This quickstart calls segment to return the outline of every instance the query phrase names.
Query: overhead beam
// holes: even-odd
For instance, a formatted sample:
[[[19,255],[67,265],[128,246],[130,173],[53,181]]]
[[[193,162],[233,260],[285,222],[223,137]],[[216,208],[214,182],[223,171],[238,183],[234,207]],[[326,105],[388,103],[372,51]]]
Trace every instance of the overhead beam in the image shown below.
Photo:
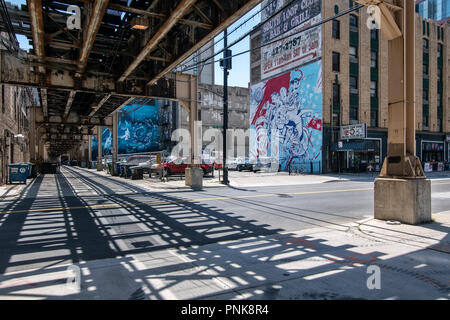
[[[119,111],[124,107],[127,105],[128,105],[136,98],[130,98],[128,99],[113,111],[112,113],[115,113]]]
[[[211,24],[212,22],[210,18],[196,5],[193,6],[194,9],[201,18],[207,23]]]
[[[47,93],[47,89],[43,88],[41,88],[41,97],[43,112],[45,118],[49,117],[48,116],[48,106]]]
[[[98,104],[90,113],[88,116],[88,118],[91,118],[104,104],[111,96],[111,94],[108,94],[103,97],[103,98]]]
[[[39,62],[45,62],[44,37],[44,29],[42,7],[42,0],[27,0],[27,4],[30,17],[32,33],[33,43],[33,48],[36,55],[38,56]],[[45,73],[45,67],[41,66],[37,68],[41,74]]]
[[[216,5],[222,12],[226,13],[226,11],[223,6],[222,6],[218,0],[213,0],[213,1]]]
[[[128,67],[123,74],[118,80],[119,82],[123,82],[137,67],[151,52],[157,45],[167,34],[172,28],[186,13],[194,4],[197,0],[182,0],[175,10],[172,12],[170,16],[156,33],[151,39],[145,46],[134,60]]]
[[[66,119],[69,114],[70,110],[74,100],[76,93],[76,92],[77,91],[73,90],[71,91],[70,92],[69,97],[66,105],[63,117],[63,119]]]
[[[135,57],[134,56],[134,55],[128,52],[110,50],[105,48],[93,47],[91,51],[91,53],[102,54],[110,54]],[[73,43],[68,43],[55,41],[51,41],[47,43],[50,47],[58,49],[67,49],[67,50],[80,48],[81,46],[77,44]],[[169,62],[171,61],[167,58],[152,56],[148,56],[144,59],[147,60],[153,60],[165,62]],[[63,63],[68,63],[72,64],[72,60],[68,60]],[[76,65],[79,62],[75,62]],[[54,61],[57,62],[56,60]]]
[[[99,29],[105,13],[108,6],[109,0],[95,0],[92,10],[87,28],[84,34],[83,43],[80,53],[78,67],[78,73],[82,74],[85,70],[87,63],[88,58],[92,49],[97,33]]]
[[[124,6],[116,4],[109,4],[109,9],[117,10],[117,11],[133,13],[140,15],[146,16],[163,20],[167,19],[168,16],[164,14],[152,12],[140,9]],[[212,29],[213,26],[209,23],[204,23],[192,20],[184,19],[180,19],[178,22],[179,24],[188,25],[194,26],[206,29]]]
[[[223,31],[224,29],[232,24],[257,5],[263,1],[261,0],[249,0],[248,2],[226,19],[215,29],[210,33],[198,42],[182,55],[175,60],[158,74],[151,79],[146,85],[154,85],[158,80],[162,78],[168,73],[175,69],[178,65],[185,61],[201,48]]]

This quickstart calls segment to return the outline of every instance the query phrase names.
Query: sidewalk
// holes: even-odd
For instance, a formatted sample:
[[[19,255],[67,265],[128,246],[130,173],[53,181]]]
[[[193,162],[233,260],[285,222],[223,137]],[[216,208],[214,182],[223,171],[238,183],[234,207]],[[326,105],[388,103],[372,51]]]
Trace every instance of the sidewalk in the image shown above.
[[[2,199],[6,199],[10,198],[15,197],[20,194],[23,189],[33,181],[32,179],[28,179],[26,185],[24,184],[9,184],[0,186],[0,200]]]
[[[373,219],[347,225],[330,225],[296,232],[282,233],[199,246],[175,248],[116,258],[83,262],[75,265],[81,269],[81,288],[65,284],[69,274],[68,265],[36,270],[26,270],[0,276],[0,299],[205,299],[408,299],[450,299],[450,262],[449,245],[450,211],[434,215],[434,222],[423,226],[391,225]],[[370,290],[367,285],[369,276],[368,266],[377,266],[380,271],[380,289]]]
[[[303,185],[324,183],[352,181],[368,182],[373,181],[377,178],[378,173],[363,173],[353,174],[349,173],[343,174],[321,174],[323,175],[302,174],[290,175],[286,172],[268,173],[261,173],[229,171],[230,186],[235,188],[256,187],[282,186],[291,185]],[[127,182],[147,189],[160,191],[166,190],[189,189],[191,188],[185,185],[184,177],[171,177],[169,181],[164,182],[157,178],[145,178],[142,180],[136,180],[126,179]],[[203,188],[218,187],[225,187],[219,180],[219,175],[216,170],[214,177],[206,176],[203,181]],[[432,179],[450,179],[450,171],[444,172],[435,172],[427,174],[427,178]],[[90,169],[89,171],[123,181],[124,178],[110,176],[106,171],[97,171]]]

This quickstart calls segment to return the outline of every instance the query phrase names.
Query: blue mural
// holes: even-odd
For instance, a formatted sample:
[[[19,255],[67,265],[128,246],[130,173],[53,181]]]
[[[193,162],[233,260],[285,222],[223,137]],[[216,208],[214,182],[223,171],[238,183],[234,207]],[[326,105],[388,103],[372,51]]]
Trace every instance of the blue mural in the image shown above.
[[[159,131],[158,120],[159,108],[156,100],[154,105],[140,105],[134,104],[123,107],[119,113],[118,124],[118,154],[124,154],[139,153],[146,152],[159,151],[160,147],[159,140]],[[112,133],[108,128],[104,127],[102,133],[102,142],[103,154],[107,155],[111,154],[112,142]],[[96,160],[98,151],[98,140],[94,135],[91,140],[92,152],[92,159]]]
[[[272,157],[278,159],[282,170],[284,171],[295,165],[295,169],[304,172],[311,172],[311,163],[319,164],[322,159],[322,78],[321,61],[317,61],[252,86],[250,101],[250,160],[255,162],[257,158],[266,157]]]

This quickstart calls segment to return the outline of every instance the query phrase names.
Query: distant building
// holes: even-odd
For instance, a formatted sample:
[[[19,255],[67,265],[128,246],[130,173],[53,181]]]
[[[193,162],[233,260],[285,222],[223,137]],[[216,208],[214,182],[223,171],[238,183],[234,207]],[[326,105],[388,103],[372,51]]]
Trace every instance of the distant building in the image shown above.
[[[450,21],[450,2],[447,0],[416,0],[416,11],[422,18],[426,19],[430,19],[434,20],[438,22]]]
[[[36,89],[4,85],[0,85],[0,184],[4,184],[7,182],[8,170],[8,164],[13,163],[26,162],[30,162],[30,107],[39,105],[39,98]],[[6,34],[1,31],[0,36],[6,44],[9,40]],[[5,50],[4,46],[0,44],[0,49]]]

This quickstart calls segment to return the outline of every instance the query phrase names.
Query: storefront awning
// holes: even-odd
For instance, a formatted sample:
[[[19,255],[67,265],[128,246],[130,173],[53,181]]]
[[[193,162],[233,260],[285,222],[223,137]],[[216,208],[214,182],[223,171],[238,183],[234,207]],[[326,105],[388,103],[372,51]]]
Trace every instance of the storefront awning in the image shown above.
[[[338,142],[334,143],[331,147],[331,151],[333,152],[340,151],[378,151],[375,142],[371,140],[361,140],[359,141],[342,141],[342,148],[339,148]]]

